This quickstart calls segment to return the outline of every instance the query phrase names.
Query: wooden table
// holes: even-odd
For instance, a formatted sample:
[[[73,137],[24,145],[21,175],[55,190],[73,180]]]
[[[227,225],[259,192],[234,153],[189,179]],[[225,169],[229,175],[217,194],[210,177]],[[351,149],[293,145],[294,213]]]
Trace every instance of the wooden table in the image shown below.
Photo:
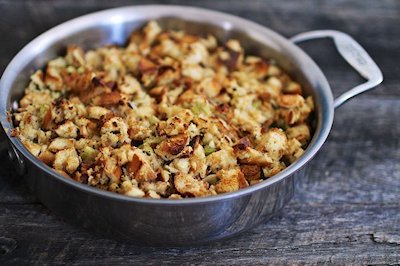
[[[227,12],[258,22],[288,37],[304,31],[329,28],[347,32],[362,44],[383,70],[385,82],[375,90],[359,97],[337,110],[334,125],[328,141],[313,161],[294,198],[275,218],[233,239],[204,246],[175,248],[139,247],[106,239],[65,223],[38,202],[16,175],[12,164],[7,160],[5,151],[1,151],[0,174],[0,265],[28,263],[40,264],[47,263],[107,264],[136,263],[137,265],[158,263],[181,264],[277,264],[329,263],[342,264],[400,264],[400,143],[400,85],[400,2],[395,0],[377,1],[294,1],[218,1],[214,0],[196,1],[177,1],[159,1],[168,4],[190,4]],[[13,56],[30,40],[42,32],[68,19],[94,11],[121,5],[141,4],[145,1],[109,1],[105,0],[55,1],[30,1],[0,0],[0,71],[2,72]],[[320,40],[301,45],[318,63],[328,78],[336,95],[362,82],[361,78],[339,57],[329,40]]]

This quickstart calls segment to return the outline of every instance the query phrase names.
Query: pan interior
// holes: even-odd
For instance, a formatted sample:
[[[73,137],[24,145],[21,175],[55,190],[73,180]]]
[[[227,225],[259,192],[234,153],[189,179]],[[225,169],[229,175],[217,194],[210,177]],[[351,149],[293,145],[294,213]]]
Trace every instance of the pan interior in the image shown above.
[[[300,49],[289,41],[278,34],[258,24],[233,16],[221,13],[197,8],[174,6],[141,6],[113,9],[95,13],[78,18],[62,24],[39,36],[26,46],[12,61],[4,72],[0,85],[0,111],[2,124],[11,142],[27,158],[33,161],[47,172],[52,170],[37,159],[26,150],[18,139],[9,136],[9,130],[12,126],[6,113],[17,107],[17,102],[22,96],[31,74],[36,70],[44,67],[47,61],[63,54],[67,45],[74,44],[81,46],[85,49],[91,49],[109,44],[124,45],[131,32],[140,28],[151,19],[155,19],[163,29],[184,30],[188,33],[202,35],[212,34],[222,43],[231,38],[238,39],[244,48],[246,53],[276,60],[277,64],[304,86],[304,95],[312,95],[314,99],[316,108],[313,124],[314,136],[305,153],[299,160],[277,175],[257,185],[232,193],[213,197],[222,198],[231,195],[247,193],[277,181],[293,173],[313,157],[325,140],[331,128],[333,117],[333,100],[329,85],[325,77],[316,64]],[[68,180],[67,182],[76,186],[85,186],[76,182]],[[66,179],[58,175],[53,172],[53,175],[61,179]],[[101,191],[105,196],[113,193]],[[86,187],[93,192],[99,189]],[[116,197],[129,198],[121,195],[113,195]],[[187,201],[193,201],[201,199],[190,199]]]

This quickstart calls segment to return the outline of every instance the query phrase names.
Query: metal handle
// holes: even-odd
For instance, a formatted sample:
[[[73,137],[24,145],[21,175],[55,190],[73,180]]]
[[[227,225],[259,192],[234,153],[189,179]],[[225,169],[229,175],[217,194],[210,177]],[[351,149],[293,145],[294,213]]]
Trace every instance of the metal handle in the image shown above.
[[[333,30],[319,30],[315,31],[307,32],[293,36],[290,40],[295,43],[296,43],[319,38],[332,38],[338,51],[345,60],[363,77],[368,81],[355,87],[336,98],[334,102],[334,107],[336,108],[340,106],[351,98],[375,87],[380,84],[383,80],[382,72],[365,50],[351,37],[345,33]]]

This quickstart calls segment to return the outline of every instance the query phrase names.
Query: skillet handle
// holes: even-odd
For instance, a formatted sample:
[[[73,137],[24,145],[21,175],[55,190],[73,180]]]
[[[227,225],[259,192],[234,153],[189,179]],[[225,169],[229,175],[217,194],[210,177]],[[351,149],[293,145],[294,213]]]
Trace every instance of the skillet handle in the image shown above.
[[[332,38],[338,51],[345,60],[363,77],[368,81],[353,88],[336,98],[334,102],[334,107],[337,108],[353,97],[358,95],[375,87],[383,81],[383,76],[381,71],[374,61],[362,47],[351,37],[345,33],[333,30],[318,30],[298,34],[289,39],[293,42],[297,43],[319,38]]]

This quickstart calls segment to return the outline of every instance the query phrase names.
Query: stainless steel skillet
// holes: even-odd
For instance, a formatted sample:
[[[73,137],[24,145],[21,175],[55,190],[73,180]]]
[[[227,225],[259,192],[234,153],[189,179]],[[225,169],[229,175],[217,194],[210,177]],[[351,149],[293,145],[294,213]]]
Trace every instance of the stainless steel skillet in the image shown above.
[[[7,135],[10,148],[10,155],[17,165],[17,170],[23,177],[41,202],[55,213],[69,221],[114,237],[141,243],[171,245],[188,245],[207,242],[232,236],[269,219],[289,201],[293,194],[296,179],[300,172],[318,151],[325,141],[331,129],[335,109],[350,98],[379,84],[382,80],[381,71],[360,45],[347,35],[336,31],[317,31],[300,34],[289,40],[263,26],[241,18],[218,12],[191,7],[151,5],[124,7],[94,13],[68,21],[40,35],[21,50],[10,63],[3,74],[0,83],[0,118],[2,126]],[[305,86],[305,94],[314,96],[316,108],[313,138],[305,153],[299,160],[277,175],[259,184],[231,193],[205,198],[195,198],[179,200],[162,200],[133,198],[104,191],[75,182],[60,175],[34,157],[17,138],[9,137],[12,126],[7,113],[11,112],[22,95],[30,75],[35,69],[43,67],[47,61],[60,54],[67,44],[75,43],[86,48],[92,48],[112,43],[123,44],[130,32],[140,27],[150,19],[156,19],[164,29],[182,29],[194,34],[215,34],[221,42],[232,37],[240,40],[246,51],[264,57],[274,58],[283,68]],[[341,55],[368,81],[356,87],[334,100],[330,87],[324,75],[311,58],[293,43],[310,39],[328,37],[333,39]]]

